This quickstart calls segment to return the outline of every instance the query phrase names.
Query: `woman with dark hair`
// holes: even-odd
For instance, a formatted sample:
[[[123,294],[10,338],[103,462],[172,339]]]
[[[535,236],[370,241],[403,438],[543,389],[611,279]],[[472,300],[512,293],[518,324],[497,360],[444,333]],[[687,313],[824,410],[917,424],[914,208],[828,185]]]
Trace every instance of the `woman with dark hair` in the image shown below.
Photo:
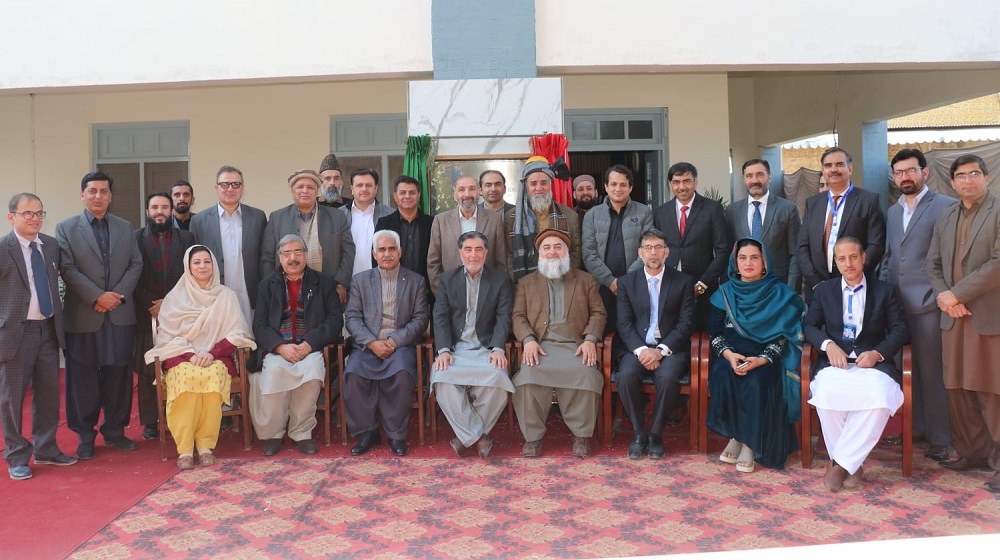
[[[163,299],[159,312],[155,346],[144,355],[148,364],[159,358],[162,362],[164,387],[167,396],[166,419],[179,454],[177,465],[181,470],[193,468],[195,446],[201,466],[209,466],[218,462],[212,452],[218,440],[224,403],[229,405],[231,376],[237,372],[232,356],[237,347],[255,348],[250,329],[241,311],[236,293],[222,284],[215,257],[205,245],[193,245],[184,255],[185,271],[180,281]]]
[[[732,439],[720,456],[721,461],[735,465],[738,472],[753,472],[756,461],[769,468],[782,469],[788,455],[797,448],[794,425],[800,418],[799,382],[798,371],[803,339],[801,324],[804,304],[797,294],[772,274],[765,247],[756,239],[745,238],[736,242],[728,268],[728,279],[712,297],[708,326],[713,352],[709,378],[710,401],[706,423],[709,428]]]

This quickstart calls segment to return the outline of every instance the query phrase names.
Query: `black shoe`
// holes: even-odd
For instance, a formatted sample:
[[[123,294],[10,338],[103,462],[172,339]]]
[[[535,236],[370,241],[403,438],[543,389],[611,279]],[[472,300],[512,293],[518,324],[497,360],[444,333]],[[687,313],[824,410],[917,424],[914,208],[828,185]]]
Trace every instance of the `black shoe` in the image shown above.
[[[10,478],[14,480],[24,480],[32,478],[33,474],[29,466],[27,465],[18,465],[14,466],[10,466],[8,470]]]
[[[948,469],[957,471],[974,470],[982,470],[990,468],[986,459],[968,459],[964,457],[960,457],[954,460],[938,462],[940,466]]]
[[[945,461],[950,457],[951,453],[949,447],[945,445],[946,446],[931,445],[924,454],[924,457],[936,461]]]
[[[985,489],[991,492],[996,493],[1000,493],[1000,472],[997,472],[991,479],[984,483]]]
[[[649,459],[662,459],[665,455],[665,447],[662,436],[658,435],[649,435],[648,452]]]
[[[45,458],[35,457],[33,462],[37,465],[44,465],[67,466],[77,463],[77,458],[69,456],[63,453],[60,453],[55,456],[50,458]]]
[[[378,430],[373,430],[363,434],[356,444],[351,448],[350,453],[353,456],[357,456],[365,454],[377,445],[381,444],[381,437]]]
[[[389,439],[389,446],[393,454],[398,456],[402,456],[406,455],[407,451],[407,445],[405,440],[399,439]]]
[[[317,445],[313,439],[309,438],[310,439],[306,439],[294,442],[298,450],[302,453],[308,455],[317,454]]]
[[[262,454],[265,456],[272,456],[276,454],[281,450],[283,443],[283,438],[273,438],[264,441],[262,447]]]
[[[636,435],[632,441],[628,449],[628,458],[633,459],[640,459],[646,450],[649,438],[644,435]]]
[[[884,436],[881,440],[882,443],[889,446],[901,446],[903,438],[902,434],[897,434],[893,435]]]
[[[124,436],[118,436],[120,437],[111,438],[105,437],[104,440],[105,446],[112,446],[124,451],[134,451],[138,449],[137,444],[133,441]]]
[[[148,424],[144,426],[142,434],[142,438],[145,440],[157,440],[159,436],[158,424]]]
[[[93,442],[83,442],[78,445],[76,456],[81,460],[89,460],[94,458],[95,454],[95,447]]]

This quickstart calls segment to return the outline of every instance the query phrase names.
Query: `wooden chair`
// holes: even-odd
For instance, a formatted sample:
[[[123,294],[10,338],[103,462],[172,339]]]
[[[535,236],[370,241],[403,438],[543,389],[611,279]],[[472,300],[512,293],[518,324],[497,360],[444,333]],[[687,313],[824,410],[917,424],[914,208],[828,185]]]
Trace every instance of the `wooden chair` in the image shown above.
[[[248,403],[249,393],[249,373],[246,367],[246,362],[250,352],[250,348],[240,347],[234,353],[234,361],[236,365],[236,375],[232,377],[231,386],[231,410],[223,410],[223,417],[234,417],[233,428],[238,432],[242,430],[245,450],[252,450],[252,438],[251,421]],[[163,380],[164,373],[161,362],[158,358],[154,361],[154,365],[158,403],[158,425],[161,456],[161,460],[167,461],[167,449],[166,392]],[[157,322],[155,317],[151,318],[154,337],[157,330]]]
[[[802,419],[799,432],[802,462],[803,468],[812,469],[813,450],[812,446],[813,418],[816,408],[809,404],[811,367],[819,357],[819,352],[807,342],[803,348],[800,370]],[[902,470],[904,477],[909,477],[912,471],[913,449],[913,441],[912,350],[910,345],[905,345],[902,351],[902,382],[901,386],[904,397],[902,407],[903,440],[902,445]],[[815,425],[819,424],[817,416]]]
[[[707,351],[707,341],[703,342],[703,334],[697,333],[691,339],[690,359],[691,363],[689,374],[681,378],[681,394],[688,395],[689,443],[691,452],[700,450],[699,427],[699,409],[702,392],[706,389],[701,385],[702,374],[701,369],[703,363],[707,363],[707,357],[701,355]],[[615,366],[611,355],[613,338],[616,334],[612,333],[605,338],[603,346],[603,366],[604,378],[603,405],[604,409],[603,420],[604,440],[606,447],[611,447],[613,440],[613,426],[615,402],[614,395],[618,391],[617,384],[612,380]],[[643,382],[643,392],[648,395],[655,395],[655,388],[652,379]]]
[[[416,397],[412,406],[417,410],[418,418],[418,443],[423,446],[425,442],[425,400],[424,396],[425,378],[424,370],[426,366],[424,358],[428,352],[433,352],[433,343],[425,341],[416,346],[417,377],[415,388]],[[347,445],[349,436],[346,420],[346,412],[344,402],[344,378],[345,360],[352,350],[352,343],[350,337],[347,340],[336,345],[336,360],[338,384],[340,395],[338,399],[337,410],[340,420],[342,444]]]

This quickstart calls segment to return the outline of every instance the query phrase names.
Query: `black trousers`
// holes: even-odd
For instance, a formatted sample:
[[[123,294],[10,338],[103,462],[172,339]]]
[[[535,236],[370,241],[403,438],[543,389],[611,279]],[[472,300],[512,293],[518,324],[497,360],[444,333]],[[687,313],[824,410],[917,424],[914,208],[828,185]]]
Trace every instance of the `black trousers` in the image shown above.
[[[106,440],[123,437],[125,428],[129,423],[132,401],[132,365],[118,366],[98,366],[80,362],[68,350],[65,355],[66,361],[66,402],[67,424],[70,429],[77,433],[81,443],[93,443],[96,437],[96,427],[103,410],[104,418],[99,430]]]
[[[680,392],[680,379],[686,370],[690,368],[690,359],[688,353],[674,353],[662,359],[658,367],[652,371],[646,369],[630,351],[621,358],[616,381],[620,400],[637,436],[651,435],[662,435],[670,413],[677,403]],[[645,379],[652,379],[655,387],[651,424],[648,433],[645,428],[645,401],[642,387]]]

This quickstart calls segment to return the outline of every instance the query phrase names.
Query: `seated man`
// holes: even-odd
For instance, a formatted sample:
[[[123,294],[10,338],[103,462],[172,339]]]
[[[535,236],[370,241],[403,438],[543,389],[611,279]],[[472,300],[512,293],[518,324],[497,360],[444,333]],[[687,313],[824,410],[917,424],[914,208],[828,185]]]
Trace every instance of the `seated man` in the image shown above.
[[[456,434],[449,443],[459,456],[474,445],[480,457],[486,460],[494,443],[489,434],[507,403],[507,393],[514,393],[514,387],[510,380],[504,345],[509,335],[513,300],[513,289],[505,270],[485,267],[489,247],[486,235],[474,230],[460,235],[457,242],[463,266],[445,272],[440,278],[440,287],[434,310],[434,327],[437,356],[431,376],[432,389],[437,395],[437,401]]]
[[[266,457],[280,452],[286,431],[301,453],[315,455],[317,448],[311,434],[316,422],[317,401],[325,378],[323,348],[335,341],[342,328],[342,309],[333,276],[323,275],[306,266],[308,250],[305,241],[295,233],[281,237],[276,251],[280,266],[260,283],[254,317],[253,329],[259,352],[264,354],[262,371],[250,376],[251,396],[249,403],[256,434],[264,442],[262,452]]]
[[[381,441],[377,416],[381,415],[381,423],[386,432],[392,452],[399,456],[407,454],[406,438],[416,377],[417,358],[415,346],[419,343],[429,322],[428,291],[426,280],[419,274],[400,266],[400,236],[390,229],[374,233],[372,254],[379,267],[360,272],[353,277],[345,317],[347,330],[352,338],[354,349],[347,360],[344,373],[344,392],[346,421],[352,435],[360,438],[350,451],[355,456],[364,454]]]
[[[644,264],[643,269],[631,271],[619,279],[617,297],[617,333],[628,353],[623,353],[619,363],[617,383],[619,396],[635,434],[628,451],[628,458],[639,459],[647,448],[650,459],[664,458],[665,450],[662,434],[670,413],[674,409],[680,394],[680,379],[690,367],[690,347],[695,309],[694,280],[689,276],[665,265],[670,251],[664,233],[654,229],[642,233],[637,254]],[[650,431],[645,430],[645,397],[641,389],[644,378],[654,379],[655,390]]]
[[[595,281],[590,274],[570,266],[570,236],[562,230],[548,229],[540,232],[534,240],[538,258],[538,269],[520,280],[516,292],[512,326],[515,338],[523,344],[522,367],[513,380],[515,387],[514,406],[525,442],[522,453],[526,457],[541,456],[543,438],[554,388],[563,419],[573,434],[573,454],[582,458],[590,455],[590,440],[594,430],[599,397],[603,389],[603,377],[597,368],[597,343],[603,333],[607,317]]]
[[[864,274],[866,254],[860,241],[852,237],[841,237],[834,246],[834,259],[842,277],[821,282],[815,289],[803,326],[806,340],[822,352],[814,367],[810,404],[816,406],[830,460],[823,483],[832,492],[860,486],[863,473],[862,464],[879,439],[889,418],[903,403],[903,395],[899,385],[902,375],[891,360],[910,337],[900,301],[891,286]]]

